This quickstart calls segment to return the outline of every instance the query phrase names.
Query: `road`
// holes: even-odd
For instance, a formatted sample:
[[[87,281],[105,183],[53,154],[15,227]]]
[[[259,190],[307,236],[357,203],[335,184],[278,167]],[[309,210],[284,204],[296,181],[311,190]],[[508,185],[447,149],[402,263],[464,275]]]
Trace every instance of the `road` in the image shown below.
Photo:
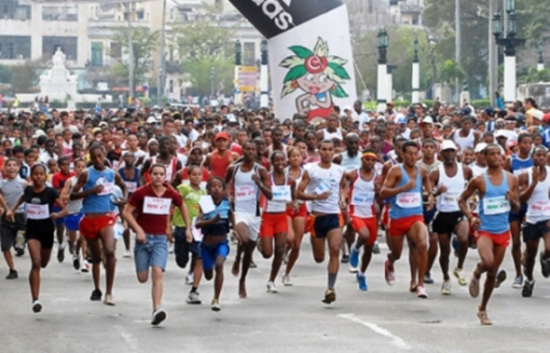
[[[200,288],[203,305],[188,305],[185,301],[189,288],[184,282],[185,271],[177,268],[172,254],[165,274],[163,306],[168,314],[167,320],[155,329],[150,324],[150,283],[141,286],[136,280],[132,259],[123,258],[119,248],[114,295],[116,306],[110,307],[88,300],[92,288],[91,275],[74,271],[70,260],[60,264],[52,255],[52,262],[42,274],[41,300],[44,307],[41,313],[33,315],[27,278],[30,262],[28,255],[16,259],[21,278],[15,280],[0,279],[0,325],[2,353],[28,352],[53,353],[76,352],[80,353],[139,352],[317,352],[485,352],[542,352],[548,348],[550,281],[543,279],[537,264],[536,273],[537,281],[533,298],[523,299],[519,290],[512,289],[510,279],[495,291],[489,306],[489,314],[494,323],[492,327],[481,327],[475,314],[479,299],[470,299],[466,287],[460,287],[454,278],[452,296],[439,295],[441,280],[438,264],[432,273],[436,283],[427,287],[430,299],[422,300],[407,292],[409,280],[408,262],[405,255],[396,265],[396,285],[390,288],[383,279],[383,263],[387,249],[382,243],[382,255],[375,255],[367,273],[369,292],[359,292],[353,277],[345,267],[341,267],[336,288],[338,300],[329,307],[321,302],[326,285],[326,264],[318,265],[313,262],[309,243],[304,241],[302,255],[294,272],[292,287],[283,287],[279,278],[277,294],[267,294],[265,289],[270,263],[257,253],[254,258],[259,267],[249,272],[248,289],[249,299],[238,299],[237,280],[229,273],[235,252],[234,244],[225,269],[226,279],[221,300],[222,312],[213,313],[209,306],[213,291],[212,283],[203,281]],[[477,259],[477,252],[470,251],[466,264],[468,274]],[[512,275],[511,257],[507,254],[503,267]],[[8,272],[2,261],[0,272]],[[451,267],[457,262],[453,257]]]

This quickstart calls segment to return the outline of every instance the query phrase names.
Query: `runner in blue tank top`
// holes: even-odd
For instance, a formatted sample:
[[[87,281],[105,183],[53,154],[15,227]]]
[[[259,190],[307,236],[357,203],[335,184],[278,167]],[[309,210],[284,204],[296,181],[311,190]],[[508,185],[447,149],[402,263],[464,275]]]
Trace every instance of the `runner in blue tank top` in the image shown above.
[[[477,265],[473,272],[469,287],[470,295],[475,298],[479,293],[479,282],[482,274],[487,271],[487,278],[484,289],[481,304],[478,309],[478,316],[482,325],[492,325],[491,321],[487,315],[486,307],[494,287],[498,269],[502,262],[510,237],[507,219],[510,209],[518,210],[520,206],[518,194],[518,180],[514,175],[504,170],[502,166],[503,162],[500,146],[490,143],[484,151],[488,167],[487,171],[471,180],[466,189],[459,198],[458,202],[461,210],[469,221],[471,226],[476,230],[477,249],[482,260]],[[466,201],[477,191],[480,199],[479,218],[472,215]]]

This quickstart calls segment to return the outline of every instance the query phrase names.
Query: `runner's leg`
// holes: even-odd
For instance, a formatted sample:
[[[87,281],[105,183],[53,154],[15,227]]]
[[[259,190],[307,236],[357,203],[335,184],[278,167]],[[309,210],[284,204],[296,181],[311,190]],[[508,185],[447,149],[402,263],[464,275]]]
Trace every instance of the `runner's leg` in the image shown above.
[[[294,232],[294,240],[292,243],[292,247],[290,252],[286,269],[285,273],[288,275],[291,271],[295,264],[299,256],[300,252],[301,245],[305,230],[305,217],[298,217],[293,219],[292,227]]]
[[[105,259],[106,277],[106,295],[112,294],[112,290],[114,282],[115,270],[116,266],[115,249],[115,242],[114,231],[113,227],[109,226],[104,228],[100,230],[100,237],[102,242]]]
[[[271,269],[271,272],[269,280],[270,282],[274,282],[280,269],[282,262],[284,253],[285,245],[287,242],[286,238],[287,234],[285,233],[276,233],[274,237],[275,247],[275,251]],[[262,248],[263,251],[263,245]]]

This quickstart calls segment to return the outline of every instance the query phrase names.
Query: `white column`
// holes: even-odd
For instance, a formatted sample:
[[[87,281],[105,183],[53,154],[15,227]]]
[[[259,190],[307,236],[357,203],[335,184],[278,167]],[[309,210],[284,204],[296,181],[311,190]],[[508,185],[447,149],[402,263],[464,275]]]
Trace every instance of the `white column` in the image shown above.
[[[420,99],[419,90],[420,79],[419,64],[418,62],[413,62],[412,71],[412,99],[411,103],[419,103]]]
[[[239,83],[238,79],[239,73],[239,66],[235,66],[234,81],[235,85],[234,92],[234,104],[236,105],[240,105],[242,104],[241,97],[241,93],[239,90]]]
[[[544,63],[538,63],[537,66],[537,71],[539,71],[539,72],[544,70]]]
[[[387,73],[387,92],[386,97],[388,101],[394,100],[393,99],[393,74],[391,73]]]
[[[386,107],[387,97],[386,98],[387,90],[387,64],[378,64],[377,83],[377,102],[378,100],[377,112],[381,112],[385,111]]]
[[[506,103],[510,103],[516,100],[516,56],[505,56],[504,63],[504,99]]]
[[[260,100],[260,107],[267,107],[269,106],[268,85],[268,65],[261,65],[260,80],[260,89],[261,93]]]

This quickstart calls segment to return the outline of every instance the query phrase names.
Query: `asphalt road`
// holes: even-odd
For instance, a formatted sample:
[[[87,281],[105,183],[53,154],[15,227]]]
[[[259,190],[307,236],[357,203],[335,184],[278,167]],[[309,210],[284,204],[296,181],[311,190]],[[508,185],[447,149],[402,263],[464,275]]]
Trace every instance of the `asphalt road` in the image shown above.
[[[430,299],[422,300],[407,292],[409,280],[408,262],[405,255],[396,265],[396,285],[390,288],[383,279],[383,263],[387,250],[382,243],[382,254],[375,255],[367,273],[369,292],[359,292],[353,275],[342,265],[336,287],[337,301],[330,306],[320,303],[327,284],[326,264],[318,265],[313,262],[309,243],[304,241],[302,255],[292,277],[295,286],[284,288],[278,279],[279,294],[268,294],[265,290],[270,264],[257,253],[254,258],[259,267],[249,272],[248,299],[238,299],[237,282],[230,272],[235,252],[234,244],[225,269],[226,279],[221,299],[222,312],[211,312],[212,284],[203,280],[200,289],[203,305],[190,305],[185,302],[190,287],[184,284],[185,271],[176,267],[172,254],[165,277],[163,306],[169,315],[160,327],[151,327],[150,283],[142,285],[136,281],[132,259],[123,258],[119,248],[114,295],[116,306],[110,307],[88,300],[92,289],[91,275],[75,271],[69,258],[60,264],[54,257],[46,270],[42,272],[41,300],[44,307],[41,313],[33,315],[27,278],[30,262],[28,255],[16,259],[21,278],[15,280],[0,279],[0,352],[80,353],[97,352],[285,352],[402,352],[542,352],[548,350],[550,281],[543,279],[537,264],[536,273],[537,281],[533,298],[522,298],[520,290],[511,288],[510,279],[496,290],[489,305],[489,315],[495,325],[482,328],[476,316],[478,300],[470,298],[466,287],[460,287],[454,278],[452,296],[440,296],[441,277],[438,264],[432,273],[436,283],[427,287]],[[477,251],[470,251],[466,264],[468,274],[477,259]],[[508,253],[503,266],[511,277],[513,267]],[[2,260],[0,271],[3,275],[8,270]],[[457,262],[453,257],[451,267]]]

